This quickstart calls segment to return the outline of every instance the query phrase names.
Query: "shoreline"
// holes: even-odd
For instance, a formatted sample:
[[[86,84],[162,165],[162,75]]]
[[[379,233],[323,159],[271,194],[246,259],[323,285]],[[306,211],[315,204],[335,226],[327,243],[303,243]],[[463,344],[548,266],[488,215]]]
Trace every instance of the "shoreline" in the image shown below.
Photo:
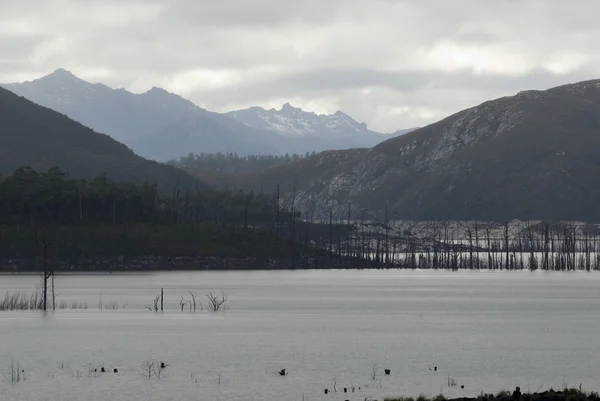
[[[553,390],[551,387],[548,391],[529,393],[522,393],[520,387],[517,387],[512,391],[503,390],[495,394],[489,393],[482,393],[476,397],[445,398],[442,394],[429,398],[422,395],[415,397],[386,397],[382,401],[600,401],[600,397],[598,393],[593,391],[588,392],[581,390],[581,384],[579,388],[566,388],[562,390]]]
[[[450,267],[411,267],[401,264],[392,263],[388,264],[368,259],[356,258],[343,256],[339,258],[322,260],[317,262],[311,256],[267,258],[226,256],[166,256],[149,255],[145,256],[92,257],[75,259],[69,259],[52,257],[45,261],[43,257],[33,256],[0,259],[0,275],[23,274],[38,274],[43,271],[46,263],[49,271],[59,274],[71,273],[76,274],[139,274],[157,272],[223,271],[272,271],[325,270],[331,271],[366,270],[436,271],[451,272],[590,272],[600,271],[592,268],[588,269],[583,268],[567,269],[517,268],[506,268],[501,265],[497,268],[489,268],[483,265],[479,268],[466,266]]]
[[[55,269],[54,273],[58,275],[148,275],[156,273],[210,272],[272,272],[295,271],[366,271],[427,272],[454,273],[506,273],[541,274],[564,273],[572,274],[581,273],[599,273],[599,270],[586,270],[582,269],[572,270],[545,270],[539,269],[535,270],[525,269],[475,269],[461,268],[457,269],[447,268],[426,269],[420,268],[414,269],[396,266],[388,267],[360,267],[350,266],[346,267],[336,266],[315,268],[314,266],[306,267],[268,267],[223,267],[215,266],[207,267],[187,266],[175,267],[127,268],[109,269],[93,266],[95,267],[84,267],[73,269]],[[0,266],[0,276],[19,276],[39,275],[44,269],[10,269]]]
[[[365,268],[353,267],[327,267],[319,268],[309,267],[305,268],[295,267],[259,268],[261,267],[241,268],[197,268],[191,267],[189,268],[164,268],[142,269],[119,269],[115,270],[101,269],[55,269],[54,274],[62,276],[71,276],[82,275],[93,276],[116,275],[151,275],[157,273],[211,272],[268,272],[301,271],[324,271],[333,272],[337,271],[341,272],[350,271],[384,271],[407,272],[418,272],[423,273],[428,272],[451,273],[471,273],[475,274],[498,273],[545,274],[562,273],[570,274],[585,273],[589,274],[600,273],[600,271],[594,270],[534,270],[522,269],[524,270],[488,269],[452,269],[448,268],[444,269],[414,269],[399,267],[369,267]],[[36,276],[42,273],[44,270],[10,270],[0,268],[0,276]]]

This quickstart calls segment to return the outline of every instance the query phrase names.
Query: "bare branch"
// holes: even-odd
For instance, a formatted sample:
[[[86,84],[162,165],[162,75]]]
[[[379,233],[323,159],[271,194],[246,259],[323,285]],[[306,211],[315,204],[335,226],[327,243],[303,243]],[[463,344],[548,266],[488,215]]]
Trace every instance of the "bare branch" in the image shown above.
[[[226,293],[222,292],[220,297],[211,293],[205,295],[207,296],[208,302],[207,308],[209,311],[216,312],[228,309],[223,305],[227,302],[227,298]]]

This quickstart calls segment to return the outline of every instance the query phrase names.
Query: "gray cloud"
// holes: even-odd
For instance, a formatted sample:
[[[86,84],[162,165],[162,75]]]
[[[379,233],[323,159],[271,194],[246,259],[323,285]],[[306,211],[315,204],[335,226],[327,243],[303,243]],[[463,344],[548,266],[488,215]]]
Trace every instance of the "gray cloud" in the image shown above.
[[[535,0],[421,0],[310,0],[291,2],[276,0],[55,0],[27,0],[19,2],[4,2],[0,16],[0,82],[31,79],[61,67],[71,70],[83,78],[140,92],[159,85],[189,98],[204,107],[220,111],[255,105],[275,107],[286,101],[319,112],[332,112],[341,109],[375,129],[386,131],[429,123],[461,109],[495,97],[513,94],[524,89],[542,89],[569,82],[600,77],[600,29],[596,21],[600,6],[596,0],[580,0],[576,3]]]
[[[0,60],[26,61],[30,53],[31,49],[39,43],[43,41],[43,37],[39,36],[22,37],[12,38],[0,36]]]

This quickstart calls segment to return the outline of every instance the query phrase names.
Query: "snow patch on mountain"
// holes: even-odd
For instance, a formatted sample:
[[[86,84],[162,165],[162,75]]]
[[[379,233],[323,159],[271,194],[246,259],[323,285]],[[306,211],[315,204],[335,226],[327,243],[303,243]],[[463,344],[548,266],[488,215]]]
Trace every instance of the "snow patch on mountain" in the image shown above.
[[[365,123],[359,123],[346,114],[340,111],[330,115],[326,114],[317,114],[313,112],[308,112],[287,103],[279,110],[274,109],[268,110],[261,107],[254,107],[244,110],[232,111],[226,115],[255,128],[272,130],[283,136],[300,138],[305,137],[318,137],[330,140],[352,139],[367,143],[373,140],[380,141],[388,138],[383,134],[369,130]]]

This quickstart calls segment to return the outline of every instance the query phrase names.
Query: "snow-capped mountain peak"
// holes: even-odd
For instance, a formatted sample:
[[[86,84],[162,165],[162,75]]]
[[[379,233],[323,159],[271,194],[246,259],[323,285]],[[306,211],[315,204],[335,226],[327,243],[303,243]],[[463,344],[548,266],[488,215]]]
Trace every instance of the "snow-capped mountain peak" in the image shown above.
[[[230,112],[229,116],[248,125],[256,128],[272,130],[285,137],[312,137],[333,140],[357,141],[357,145],[368,146],[371,142],[371,138],[376,141],[382,141],[381,134],[368,130],[365,123],[359,123],[340,110],[332,114],[321,114],[305,111],[286,102],[279,110],[274,109],[266,110],[260,107],[254,107],[247,109]]]

